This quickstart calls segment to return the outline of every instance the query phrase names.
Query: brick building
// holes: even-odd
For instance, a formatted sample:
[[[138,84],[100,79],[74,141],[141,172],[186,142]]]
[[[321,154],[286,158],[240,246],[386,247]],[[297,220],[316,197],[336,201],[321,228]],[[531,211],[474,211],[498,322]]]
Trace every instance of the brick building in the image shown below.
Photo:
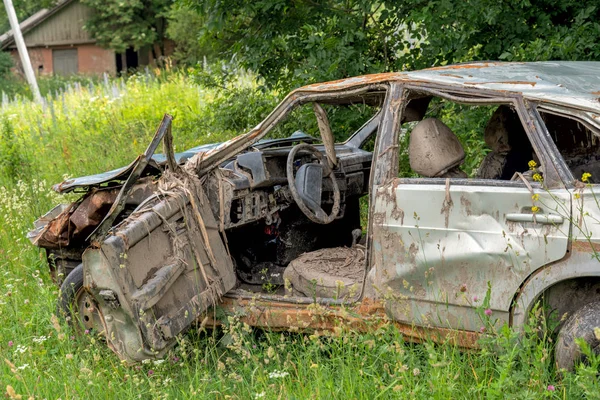
[[[88,18],[94,13],[92,9],[76,0],[63,0],[52,8],[41,10],[20,23],[21,28],[31,61],[33,69],[40,75],[60,75],[81,74],[96,75],[104,73],[114,74],[122,69],[124,60],[128,68],[134,68],[140,65],[146,65],[152,63],[152,52],[148,49],[137,51],[130,49],[123,55],[97,45],[95,40],[83,27]],[[0,35],[0,50],[11,52],[18,69],[22,70],[12,30]],[[164,53],[171,54],[173,46],[171,42],[168,47],[168,51]]]

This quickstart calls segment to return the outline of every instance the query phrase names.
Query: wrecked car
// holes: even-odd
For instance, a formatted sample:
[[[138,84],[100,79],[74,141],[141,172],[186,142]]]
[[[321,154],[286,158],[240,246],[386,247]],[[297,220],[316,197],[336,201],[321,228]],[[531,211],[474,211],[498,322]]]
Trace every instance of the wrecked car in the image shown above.
[[[377,74],[306,86],[293,91],[252,131],[221,144],[200,146],[178,155],[173,152],[170,117],[166,114],[146,152],[126,167],[98,175],[68,180],[53,187],[58,193],[81,192],[80,200],[59,206],[38,220],[29,238],[47,252],[51,274],[61,287],[59,307],[85,328],[103,334],[109,347],[122,359],[131,362],[162,356],[196,320],[205,326],[218,324],[213,307],[239,314],[250,326],[289,330],[332,329],[339,326],[360,330],[384,320],[392,321],[408,339],[451,340],[463,347],[475,347],[488,323],[521,329],[537,303],[560,323],[555,355],[558,366],[568,368],[582,355],[573,339],[582,337],[598,352],[600,343],[592,330],[600,325],[599,205],[594,181],[600,174],[600,63],[583,62],[496,63],[488,62],[438,67],[411,72]],[[486,143],[475,158],[465,152],[465,139],[476,135]],[[468,124],[475,114],[484,123]],[[163,154],[154,154],[162,142]]]

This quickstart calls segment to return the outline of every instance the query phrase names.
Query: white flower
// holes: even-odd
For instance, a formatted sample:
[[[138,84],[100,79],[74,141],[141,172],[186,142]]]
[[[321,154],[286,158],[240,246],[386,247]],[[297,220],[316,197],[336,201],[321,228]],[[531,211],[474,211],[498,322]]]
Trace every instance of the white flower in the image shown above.
[[[44,342],[49,338],[45,336],[40,336],[39,338],[35,338],[35,337],[31,340],[35,343],[40,344]]]
[[[28,348],[28,347],[21,345],[17,345],[16,350],[15,348],[15,352],[18,352],[22,354],[26,352]]]
[[[165,360],[163,359],[159,359],[161,360],[156,360],[153,362],[155,366],[157,366],[165,362]]]
[[[284,371],[282,371],[274,370],[274,371],[269,373],[269,378],[273,379],[284,378],[289,375],[289,373]]]
[[[262,392],[260,393],[256,393],[254,396],[255,400],[256,399],[260,398],[265,397],[266,393],[267,392]]]
[[[18,370],[23,370],[29,367],[29,364],[24,364],[21,366],[17,367]]]

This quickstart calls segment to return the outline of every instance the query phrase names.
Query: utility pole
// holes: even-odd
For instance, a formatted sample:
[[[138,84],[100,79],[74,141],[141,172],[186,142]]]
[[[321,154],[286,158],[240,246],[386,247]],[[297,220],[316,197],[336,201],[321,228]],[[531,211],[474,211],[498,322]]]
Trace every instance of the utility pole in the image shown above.
[[[26,78],[29,84],[34,97],[34,100],[39,103],[42,103],[42,99],[32,67],[29,56],[22,34],[13,4],[12,5],[12,0],[3,0],[16,44]]]

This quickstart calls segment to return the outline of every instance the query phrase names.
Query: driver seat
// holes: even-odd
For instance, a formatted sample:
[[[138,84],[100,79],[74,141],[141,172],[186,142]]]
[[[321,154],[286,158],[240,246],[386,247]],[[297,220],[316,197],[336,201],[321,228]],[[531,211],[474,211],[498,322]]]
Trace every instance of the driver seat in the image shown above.
[[[341,247],[321,249],[304,254],[290,262],[283,275],[288,295],[303,296],[314,298],[332,298],[336,299],[351,298],[360,293],[365,274],[365,252],[363,246],[356,246],[351,248]],[[291,288],[287,287],[287,282],[291,283]]]

